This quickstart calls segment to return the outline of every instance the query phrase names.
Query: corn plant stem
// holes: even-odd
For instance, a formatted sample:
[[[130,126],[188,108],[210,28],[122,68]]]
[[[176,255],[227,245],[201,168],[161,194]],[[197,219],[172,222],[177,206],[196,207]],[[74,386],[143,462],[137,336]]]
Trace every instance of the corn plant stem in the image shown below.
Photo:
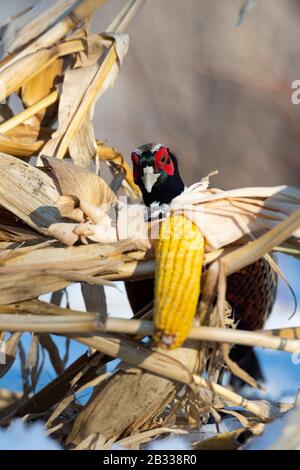
[[[72,333],[71,328],[72,323],[68,323],[69,332],[64,335],[70,338],[95,349],[111,357],[119,358],[132,365],[173,380],[188,384],[192,389],[199,386],[208,390],[222,397],[231,403],[244,408],[255,415],[266,421],[274,417],[272,406],[267,403],[262,403],[255,401],[248,400],[234,392],[218,384],[210,382],[199,376],[192,374],[183,364],[169,356],[160,352],[149,350],[142,345],[125,337],[119,337],[115,335],[110,335],[106,333],[101,333],[96,335],[76,334]],[[6,324],[8,331],[12,331],[12,318],[5,320],[10,322]],[[30,330],[31,325],[27,315],[22,315],[27,318],[27,331]],[[70,321],[72,317],[65,316]],[[0,324],[0,329],[5,325]],[[8,316],[13,318],[13,315]]]
[[[54,91],[17,115],[6,121],[0,125],[0,134],[4,134],[9,131],[13,129],[42,110],[50,106],[56,102],[59,97],[59,93],[56,91]]]
[[[243,407],[255,415],[260,417],[264,421],[271,417],[269,413],[269,407],[264,408],[260,403],[255,401],[249,400],[238,394],[216,383],[210,382],[199,376],[194,375],[193,378],[195,384],[201,387],[211,391],[216,394],[233,403],[234,405]]]
[[[282,253],[293,256],[300,258],[300,250],[295,248],[288,248],[282,247],[278,246],[280,247],[275,247],[273,251],[277,252]]]
[[[55,314],[53,310],[49,315],[27,314],[12,314],[0,313],[0,331],[19,331],[48,332],[61,334],[68,333],[76,333],[97,332],[114,333],[145,336],[152,336],[154,332],[154,326],[152,322],[144,320],[125,319],[109,317],[105,326],[98,325],[94,314],[90,313],[82,313],[74,311],[67,315],[63,315]],[[189,338],[202,341],[252,346],[285,351],[291,353],[300,353],[300,340],[288,339],[257,332],[253,332],[226,328],[206,327],[195,327],[190,330]]]
[[[123,8],[105,30],[109,32],[122,33],[126,31],[130,23],[134,18],[142,7],[145,4],[146,0],[129,0]]]
[[[150,260],[145,260],[130,262],[125,263],[120,269],[118,273],[113,273],[105,275],[105,279],[112,280],[125,280],[130,278],[135,280],[140,279],[150,278],[154,276],[155,268],[155,260],[149,259]],[[214,252],[206,253],[203,261],[203,265],[205,266],[213,261],[217,258],[222,254],[223,250],[217,250]]]
[[[119,358],[130,364],[173,380],[188,384],[192,389],[199,386],[208,390],[220,396],[238,406],[241,406],[250,412],[259,417],[264,421],[274,418],[272,414],[272,407],[267,403],[261,403],[254,401],[248,400],[234,392],[218,384],[210,382],[199,376],[191,374],[179,361],[170,361],[171,358],[166,355],[137,348],[131,343],[122,338],[92,336],[94,337],[87,337],[70,335],[70,338],[113,357]]]

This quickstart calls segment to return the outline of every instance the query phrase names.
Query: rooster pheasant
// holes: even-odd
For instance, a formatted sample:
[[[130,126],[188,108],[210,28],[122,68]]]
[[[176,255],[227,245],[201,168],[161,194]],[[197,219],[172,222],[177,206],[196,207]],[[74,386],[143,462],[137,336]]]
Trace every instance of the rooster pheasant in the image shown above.
[[[233,320],[237,322],[239,328],[247,330],[254,330],[262,328],[274,304],[277,287],[277,276],[266,259],[262,258],[238,272],[228,276],[226,298],[232,309]],[[179,172],[177,159],[168,148],[160,144],[145,144],[133,151],[131,156],[133,167],[134,180],[141,190],[145,206],[168,204],[184,191],[185,187]],[[172,289],[172,278],[162,286],[159,279],[158,267],[155,281],[151,279],[126,283],[127,294],[134,313],[140,310],[153,300],[155,291],[157,296],[168,297],[166,289]],[[261,378],[260,369],[252,349],[247,347],[235,346],[231,352],[231,357],[257,378]],[[191,297],[196,295],[195,303],[199,301],[198,290],[192,282],[192,272],[183,272],[182,277],[190,276],[190,281],[185,285],[184,294],[186,301],[182,297],[180,302],[175,306],[176,293],[172,293],[174,303],[170,306],[172,311],[177,310],[177,315],[182,310],[182,322],[185,323],[185,312],[187,308],[187,303]],[[172,344],[179,345],[172,329],[172,318],[163,319],[164,325],[162,335],[157,335],[156,339],[167,347]],[[166,301],[161,308],[156,300],[154,308],[154,313],[158,319],[158,330],[162,322],[158,310],[163,310],[161,316],[166,317]],[[176,273],[175,255],[169,254],[169,263],[173,261],[173,273]],[[181,279],[179,283],[183,283],[186,279]],[[176,224],[173,220],[173,231]],[[199,244],[205,240],[199,239]],[[178,265],[178,270],[183,268]],[[179,290],[179,285],[174,288]],[[164,278],[167,273],[163,273]],[[169,251],[171,246],[169,242]],[[178,242],[176,250],[178,251]]]

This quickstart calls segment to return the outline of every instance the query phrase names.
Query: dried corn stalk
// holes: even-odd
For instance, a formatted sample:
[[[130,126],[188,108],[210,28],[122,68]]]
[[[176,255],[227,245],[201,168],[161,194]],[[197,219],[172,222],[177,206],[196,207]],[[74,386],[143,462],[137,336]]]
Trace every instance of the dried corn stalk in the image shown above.
[[[89,162],[97,154],[97,147],[92,124],[92,118],[96,98],[100,97],[108,87],[113,85],[119,70],[120,65],[128,49],[128,35],[102,36],[88,34],[86,40],[89,53],[83,59],[83,66],[68,71],[65,76],[58,114],[59,125],[58,129],[43,149],[44,155],[51,155],[63,158],[68,150],[76,163],[82,166],[88,166]],[[74,95],[74,87],[78,91]]]

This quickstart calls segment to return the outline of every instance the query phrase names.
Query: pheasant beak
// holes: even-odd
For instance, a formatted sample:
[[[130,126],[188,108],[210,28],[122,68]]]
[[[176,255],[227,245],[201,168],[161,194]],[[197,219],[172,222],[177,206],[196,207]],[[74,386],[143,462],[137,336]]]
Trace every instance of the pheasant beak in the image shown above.
[[[151,192],[154,185],[158,179],[160,175],[159,173],[154,173],[154,171],[153,167],[149,166],[146,166],[145,168],[144,166],[142,180],[147,191],[149,193]]]

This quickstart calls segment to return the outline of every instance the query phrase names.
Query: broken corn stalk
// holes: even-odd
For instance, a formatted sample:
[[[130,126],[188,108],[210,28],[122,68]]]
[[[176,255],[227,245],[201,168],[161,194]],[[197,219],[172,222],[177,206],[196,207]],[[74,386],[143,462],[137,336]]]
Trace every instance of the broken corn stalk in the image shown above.
[[[154,313],[154,319],[156,332],[154,338],[158,345],[165,348],[172,349],[179,347],[188,336],[196,312],[200,291],[200,284],[204,254],[204,238],[198,227],[189,219],[181,214],[173,214],[161,223],[159,235],[156,245],[155,294]]]

